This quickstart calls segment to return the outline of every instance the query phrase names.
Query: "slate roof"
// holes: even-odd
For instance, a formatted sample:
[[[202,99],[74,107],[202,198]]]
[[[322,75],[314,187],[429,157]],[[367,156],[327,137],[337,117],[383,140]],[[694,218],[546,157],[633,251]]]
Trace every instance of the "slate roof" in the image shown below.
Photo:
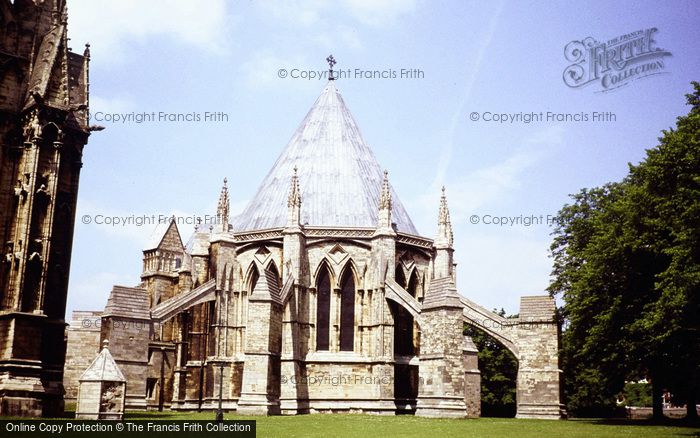
[[[146,290],[141,288],[134,288],[114,285],[102,316],[119,316],[140,319],[150,319],[150,313],[148,295]]]
[[[163,239],[171,223],[158,223],[154,228],[150,236],[143,249],[143,251],[153,250],[157,248]]]
[[[168,232],[172,232],[177,234],[177,239],[180,241],[179,246],[183,246],[178,227],[175,221],[171,220],[165,222],[160,222],[156,225],[147,242],[142,251],[149,251],[153,250],[158,249],[168,233]],[[170,231],[172,227],[175,230]]]
[[[298,166],[298,176],[302,200],[301,209],[301,223],[316,226],[367,228],[376,228],[378,220],[378,208],[383,178],[383,170],[365,141],[356,123],[345,104],[333,81],[330,81],[316,101],[263,181],[256,194],[240,216],[233,221],[233,231],[238,232],[285,227],[287,219],[287,199],[294,167]],[[393,207],[392,222],[396,223],[398,231],[415,235],[419,234],[392,188]]]
[[[158,321],[166,320],[187,309],[195,305],[208,301],[212,301],[215,299],[216,285],[215,279],[212,279],[207,282],[192,290],[178,294],[154,307],[151,311],[151,318]]]

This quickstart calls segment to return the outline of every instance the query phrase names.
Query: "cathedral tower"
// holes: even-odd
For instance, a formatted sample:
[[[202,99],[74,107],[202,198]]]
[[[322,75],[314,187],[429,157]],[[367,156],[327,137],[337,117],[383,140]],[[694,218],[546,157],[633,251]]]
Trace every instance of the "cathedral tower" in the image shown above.
[[[13,2],[2,0],[0,6],[0,234],[2,249],[0,264],[0,415],[51,416],[63,413],[63,394],[62,377],[65,357],[64,320],[76,203],[83,148],[88,139],[88,77],[89,45],[81,56],[68,48],[66,4],[63,0],[41,1],[17,0]]]

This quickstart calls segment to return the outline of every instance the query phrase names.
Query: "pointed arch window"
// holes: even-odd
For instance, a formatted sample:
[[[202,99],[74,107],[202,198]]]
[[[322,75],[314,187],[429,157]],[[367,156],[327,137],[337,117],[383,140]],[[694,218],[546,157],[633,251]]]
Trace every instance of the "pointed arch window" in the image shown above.
[[[352,270],[348,267],[341,278],[341,303],[340,307],[341,311],[340,320],[340,351],[354,351],[354,333],[355,311],[355,282]]]
[[[330,277],[327,269],[324,265],[319,273],[317,280],[317,298],[316,321],[316,350],[329,350],[329,329],[330,307]]]
[[[248,291],[251,295],[253,291],[254,290],[259,278],[259,272],[255,263],[252,263],[250,271],[249,269],[248,284]]]
[[[406,289],[414,298],[418,298],[418,288],[419,284],[418,277],[415,270],[413,270],[408,281]]]

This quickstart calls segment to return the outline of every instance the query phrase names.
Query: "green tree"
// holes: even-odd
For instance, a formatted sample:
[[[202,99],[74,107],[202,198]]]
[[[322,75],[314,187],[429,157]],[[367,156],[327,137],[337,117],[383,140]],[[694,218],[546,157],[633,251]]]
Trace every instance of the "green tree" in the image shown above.
[[[625,381],[649,376],[652,382],[654,415],[661,417],[661,394],[664,387],[682,396],[688,407],[688,417],[694,419],[700,369],[700,310],[698,293],[700,288],[700,84],[693,82],[695,93],[687,95],[690,113],[678,118],[676,129],[664,130],[658,146],[648,150],[646,157],[640,164],[630,167],[629,174],[623,181],[580,192],[572,197],[574,202],[563,207],[558,216],[551,251],[554,260],[553,277],[549,290],[552,295],[561,295],[565,303],[561,311],[566,328],[563,335],[562,360],[565,388],[571,412],[585,412],[590,409],[612,407],[613,396],[622,390]]]
[[[645,407],[652,407],[652,402],[651,389],[649,383],[643,383],[629,382],[625,384],[622,394],[624,398],[624,403],[626,406]]]
[[[471,337],[478,350],[479,369],[481,373],[481,415],[485,417],[514,417],[516,412],[516,383],[518,364],[516,358],[501,344],[478,328],[465,324],[464,333]],[[505,316],[505,312],[502,308],[498,315]]]

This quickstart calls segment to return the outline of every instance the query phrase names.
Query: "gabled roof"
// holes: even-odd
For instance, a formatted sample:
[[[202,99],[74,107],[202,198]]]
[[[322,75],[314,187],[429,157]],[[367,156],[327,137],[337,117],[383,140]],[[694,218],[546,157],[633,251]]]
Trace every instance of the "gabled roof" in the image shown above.
[[[241,215],[234,220],[233,230],[237,232],[285,227],[287,219],[287,200],[294,167],[298,167],[298,178],[301,194],[301,223],[312,226],[375,228],[378,222],[378,208],[383,178],[383,170],[365,141],[356,123],[332,81],[327,85],[302,122],[262,183],[256,194]],[[418,234],[411,220],[392,188],[393,207],[392,219],[399,231],[411,234]]]
[[[184,248],[177,224],[173,219],[167,222],[161,222],[156,226],[143,250],[144,251],[148,251],[160,248],[162,245],[164,249],[175,251],[182,251]]]

